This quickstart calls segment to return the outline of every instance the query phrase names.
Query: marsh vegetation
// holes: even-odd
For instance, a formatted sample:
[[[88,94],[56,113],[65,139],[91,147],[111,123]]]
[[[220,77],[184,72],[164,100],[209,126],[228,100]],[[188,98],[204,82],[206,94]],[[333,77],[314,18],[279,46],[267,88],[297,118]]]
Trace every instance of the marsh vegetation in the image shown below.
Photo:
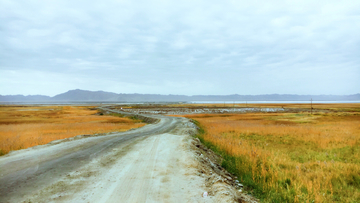
[[[360,104],[334,104],[318,105],[314,114],[303,110],[304,106],[299,104],[298,106],[288,106],[294,111],[282,113],[257,113],[235,114],[209,114],[187,115],[186,117],[194,119],[201,128],[199,138],[208,146],[222,155],[224,159],[222,165],[231,172],[237,175],[247,188],[250,191],[265,202],[360,202]]]
[[[105,115],[92,107],[72,106],[9,106],[0,106],[0,155],[7,154],[9,151],[14,150],[24,149],[38,145],[46,144],[52,141],[86,134],[98,134],[119,131],[124,131],[146,125],[138,120],[123,117],[119,117],[119,115]]]

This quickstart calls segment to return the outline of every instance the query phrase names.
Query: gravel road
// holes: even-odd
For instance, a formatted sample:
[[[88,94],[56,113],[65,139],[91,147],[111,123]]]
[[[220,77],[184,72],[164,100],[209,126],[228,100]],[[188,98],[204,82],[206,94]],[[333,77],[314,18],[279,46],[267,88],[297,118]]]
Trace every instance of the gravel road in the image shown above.
[[[198,175],[199,162],[195,154],[191,149],[192,139],[187,132],[194,131],[194,126],[185,118],[168,117],[159,115],[150,115],[159,121],[131,131],[95,137],[88,137],[81,139],[67,139],[53,142],[49,144],[12,152],[7,155],[0,157],[0,202],[216,202],[220,201],[229,202],[232,198],[228,198],[212,196],[203,197],[203,193],[207,190],[205,183],[206,177]],[[115,110],[105,109],[111,112]]]

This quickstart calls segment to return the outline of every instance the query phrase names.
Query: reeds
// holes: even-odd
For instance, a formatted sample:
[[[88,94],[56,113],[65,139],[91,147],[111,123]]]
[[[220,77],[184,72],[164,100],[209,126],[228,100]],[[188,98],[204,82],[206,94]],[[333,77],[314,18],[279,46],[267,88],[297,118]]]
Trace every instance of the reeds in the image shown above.
[[[339,114],[335,113],[319,113],[315,116],[304,113],[266,113],[215,115],[192,115],[186,116],[197,120],[206,132],[201,136],[204,141],[209,142],[225,154],[224,165],[233,170],[247,183],[253,188],[266,193],[261,195],[265,202],[346,202],[360,202],[360,197],[360,114],[356,112]]]
[[[33,146],[45,144],[55,140],[62,139],[84,134],[91,134],[106,133],[116,131],[124,131],[133,128],[140,127],[144,125],[128,118],[123,118],[111,116],[105,116],[95,115],[98,110],[91,110],[90,107],[74,107],[66,106],[26,107],[0,106],[0,155],[5,154],[12,150],[24,149]]]

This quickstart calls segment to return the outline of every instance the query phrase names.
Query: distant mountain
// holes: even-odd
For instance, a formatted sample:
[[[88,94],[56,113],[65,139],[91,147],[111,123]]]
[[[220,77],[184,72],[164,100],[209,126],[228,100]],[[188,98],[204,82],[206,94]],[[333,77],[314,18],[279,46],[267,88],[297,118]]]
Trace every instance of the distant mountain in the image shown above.
[[[0,95],[0,102],[46,102],[51,101],[51,97],[47,96],[39,95],[31,95],[27,96],[21,95],[4,95],[6,96]]]
[[[348,95],[305,95],[283,94],[254,95],[240,95],[236,94],[232,95],[196,95],[192,96],[180,95],[170,95],[148,94],[118,94],[110,92],[98,91],[91,91],[76,89],[52,97],[39,95],[31,95],[27,96],[19,95],[6,95],[4,96],[0,95],[0,102],[176,102],[183,101],[181,102],[198,101],[273,101],[309,101],[311,98],[315,101],[360,101],[360,94]]]
[[[71,90],[65,93],[60,94],[53,97],[52,98],[51,100],[56,101],[117,101],[119,96],[118,94],[109,92],[99,91],[90,91],[77,89],[75,90]]]

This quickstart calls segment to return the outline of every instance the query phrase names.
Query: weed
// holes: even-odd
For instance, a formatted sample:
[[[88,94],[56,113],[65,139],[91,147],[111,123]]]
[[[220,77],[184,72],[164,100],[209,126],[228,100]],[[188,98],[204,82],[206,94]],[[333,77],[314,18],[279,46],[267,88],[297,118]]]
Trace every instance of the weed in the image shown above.
[[[230,172],[236,174],[251,192],[265,202],[360,202],[360,145],[360,113],[343,113],[337,111],[333,113],[321,113],[310,116],[305,113],[271,113],[228,114],[227,116],[214,114],[198,115],[189,115],[185,117],[196,119],[194,123],[200,127],[198,138],[207,146],[221,155],[224,159],[222,165]]]
[[[43,106],[29,107],[25,106],[21,107],[9,106],[0,106],[0,155],[6,154],[12,150],[24,149],[32,146],[45,144],[54,140],[67,138],[83,134],[89,134],[106,133],[116,131],[124,131],[132,128],[144,126],[145,124],[132,120],[128,118],[118,117],[118,115],[100,115],[97,109],[89,107],[54,106]]]

